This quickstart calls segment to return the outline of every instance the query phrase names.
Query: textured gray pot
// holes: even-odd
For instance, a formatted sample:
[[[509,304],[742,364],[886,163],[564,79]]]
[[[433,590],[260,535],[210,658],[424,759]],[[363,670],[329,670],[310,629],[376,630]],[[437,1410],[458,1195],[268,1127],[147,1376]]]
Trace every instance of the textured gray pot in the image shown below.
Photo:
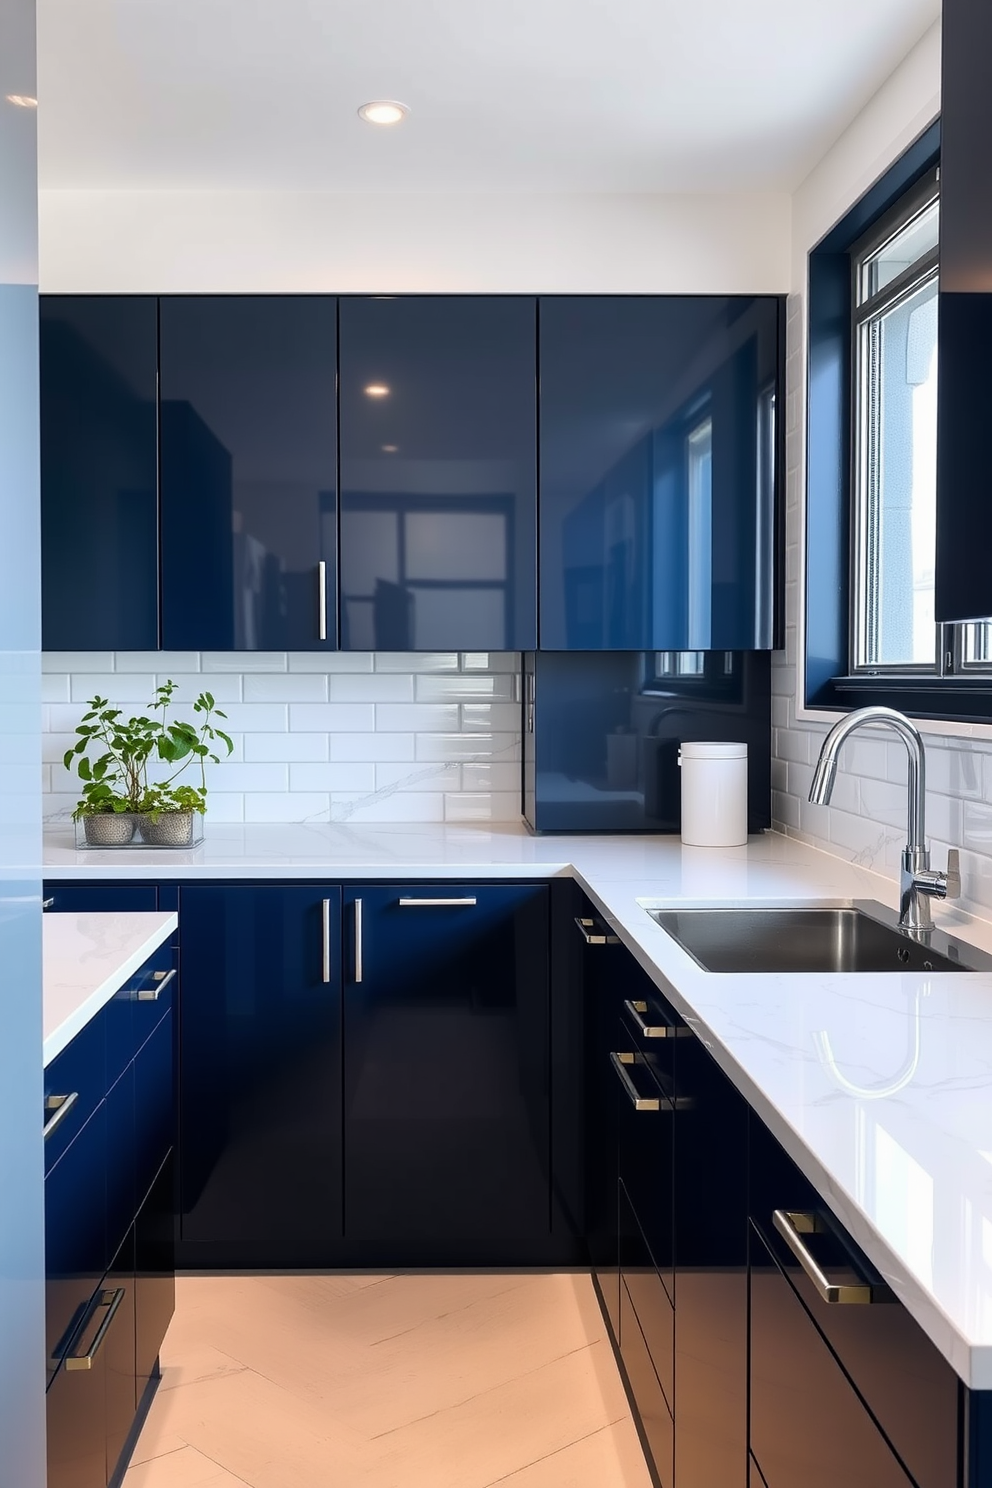
[[[132,840],[136,825],[135,818],[129,814],[107,814],[86,815],[83,820],[86,842],[93,846],[115,847],[125,845]]]
[[[142,839],[149,845],[173,847],[191,845],[193,840],[193,812],[189,811],[181,812],[163,812],[155,822],[149,817],[141,818],[139,828]]]

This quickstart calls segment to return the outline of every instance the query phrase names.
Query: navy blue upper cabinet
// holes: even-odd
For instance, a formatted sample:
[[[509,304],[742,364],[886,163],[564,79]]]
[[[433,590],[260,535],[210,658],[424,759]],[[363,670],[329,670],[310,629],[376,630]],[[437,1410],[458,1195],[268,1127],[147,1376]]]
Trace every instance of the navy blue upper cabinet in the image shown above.
[[[774,297],[590,297],[550,297],[540,301],[540,646],[558,650],[763,649],[772,646],[777,465],[776,399],[780,361],[780,301]]]
[[[336,365],[336,301],[330,296],[163,297],[160,304],[162,643],[166,649],[331,649],[335,648],[336,474],[335,391]]]
[[[155,649],[158,644],[158,558],[156,394],[157,361],[157,304],[154,297],[84,296],[42,296],[40,302],[40,363],[43,584],[43,643],[46,649]]]
[[[352,297],[340,301],[341,579],[341,646],[345,649],[529,649],[536,645],[536,302],[529,297]]]

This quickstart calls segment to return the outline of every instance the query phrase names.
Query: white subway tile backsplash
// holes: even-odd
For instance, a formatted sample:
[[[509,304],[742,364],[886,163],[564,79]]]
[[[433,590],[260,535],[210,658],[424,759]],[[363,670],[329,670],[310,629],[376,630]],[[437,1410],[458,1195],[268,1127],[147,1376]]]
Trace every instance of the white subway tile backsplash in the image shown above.
[[[286,731],[279,733],[247,733],[243,735],[245,759],[249,761],[268,762],[315,762],[326,761],[328,757],[328,735],[324,733],[293,733]]]
[[[405,703],[414,701],[414,676],[397,674],[342,675],[332,676],[329,680],[329,695],[332,702],[346,702]]]
[[[323,791],[332,792],[373,791],[376,786],[376,766],[369,763],[301,763],[289,765],[290,790],[312,792]]]
[[[289,715],[289,727],[291,731],[317,731],[333,734],[339,731],[370,732],[376,727],[374,705],[333,703],[319,704],[290,704]]]
[[[375,730],[389,732],[396,731],[422,733],[434,733],[457,732],[459,728],[458,705],[424,704],[396,704],[382,703],[375,706]]]
[[[328,698],[328,679],[326,674],[308,673],[259,674],[249,673],[243,677],[244,702],[323,703]]]
[[[234,738],[234,755],[206,768],[210,822],[350,821],[408,822],[517,820],[520,814],[519,654],[513,653],[145,653],[49,653],[45,658],[44,751],[43,784],[47,820],[67,820],[78,799],[78,780],[60,765],[89,696],[98,692],[126,709],[150,703],[155,684],[169,676],[178,683],[177,712],[206,689],[228,717],[221,726]]]
[[[329,676],[333,674],[365,673],[373,671],[373,652],[302,652],[300,653],[289,653],[288,668],[290,672],[322,672]]]
[[[153,673],[119,674],[103,673],[70,673],[70,698],[75,703],[84,703],[96,696],[105,697],[115,705],[133,703],[150,704],[155,690],[155,677]]]
[[[415,735],[411,733],[340,733],[327,735],[329,746],[329,756],[332,761],[367,761],[375,763],[390,761],[411,761],[415,759]]]

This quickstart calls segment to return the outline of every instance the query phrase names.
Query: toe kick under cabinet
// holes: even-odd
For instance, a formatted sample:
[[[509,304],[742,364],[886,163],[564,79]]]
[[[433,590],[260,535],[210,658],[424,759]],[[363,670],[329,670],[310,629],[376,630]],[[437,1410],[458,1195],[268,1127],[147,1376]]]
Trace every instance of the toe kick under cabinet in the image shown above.
[[[119,1481],[158,1377],[158,1353],[174,1308],[173,1075],[173,949],[165,945],[129,980],[45,1070],[45,1168],[48,1488],[104,1488]]]
[[[575,1260],[575,1239],[559,1212],[552,1181],[549,997],[550,885],[448,882],[381,885],[197,883],[180,886],[179,905],[184,977],[180,1040],[180,1264],[195,1267],[532,1265]]]

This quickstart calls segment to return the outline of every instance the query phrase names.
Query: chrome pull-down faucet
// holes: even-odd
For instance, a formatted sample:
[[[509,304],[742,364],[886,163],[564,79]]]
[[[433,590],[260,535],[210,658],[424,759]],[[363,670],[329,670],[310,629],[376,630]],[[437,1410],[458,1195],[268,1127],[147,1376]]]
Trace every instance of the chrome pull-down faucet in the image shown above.
[[[882,725],[893,729],[905,742],[908,758],[908,797],[907,842],[902,855],[899,915],[900,927],[913,933],[926,933],[934,928],[930,898],[958,897],[961,888],[957,849],[949,852],[946,873],[931,869],[925,834],[925,755],[921,735],[912,722],[896,710],[882,706],[871,706],[855,710],[836,723],[824,739],[809,792],[809,801],[814,804],[828,804],[836,778],[838,752],[848,736],[864,725]]]

